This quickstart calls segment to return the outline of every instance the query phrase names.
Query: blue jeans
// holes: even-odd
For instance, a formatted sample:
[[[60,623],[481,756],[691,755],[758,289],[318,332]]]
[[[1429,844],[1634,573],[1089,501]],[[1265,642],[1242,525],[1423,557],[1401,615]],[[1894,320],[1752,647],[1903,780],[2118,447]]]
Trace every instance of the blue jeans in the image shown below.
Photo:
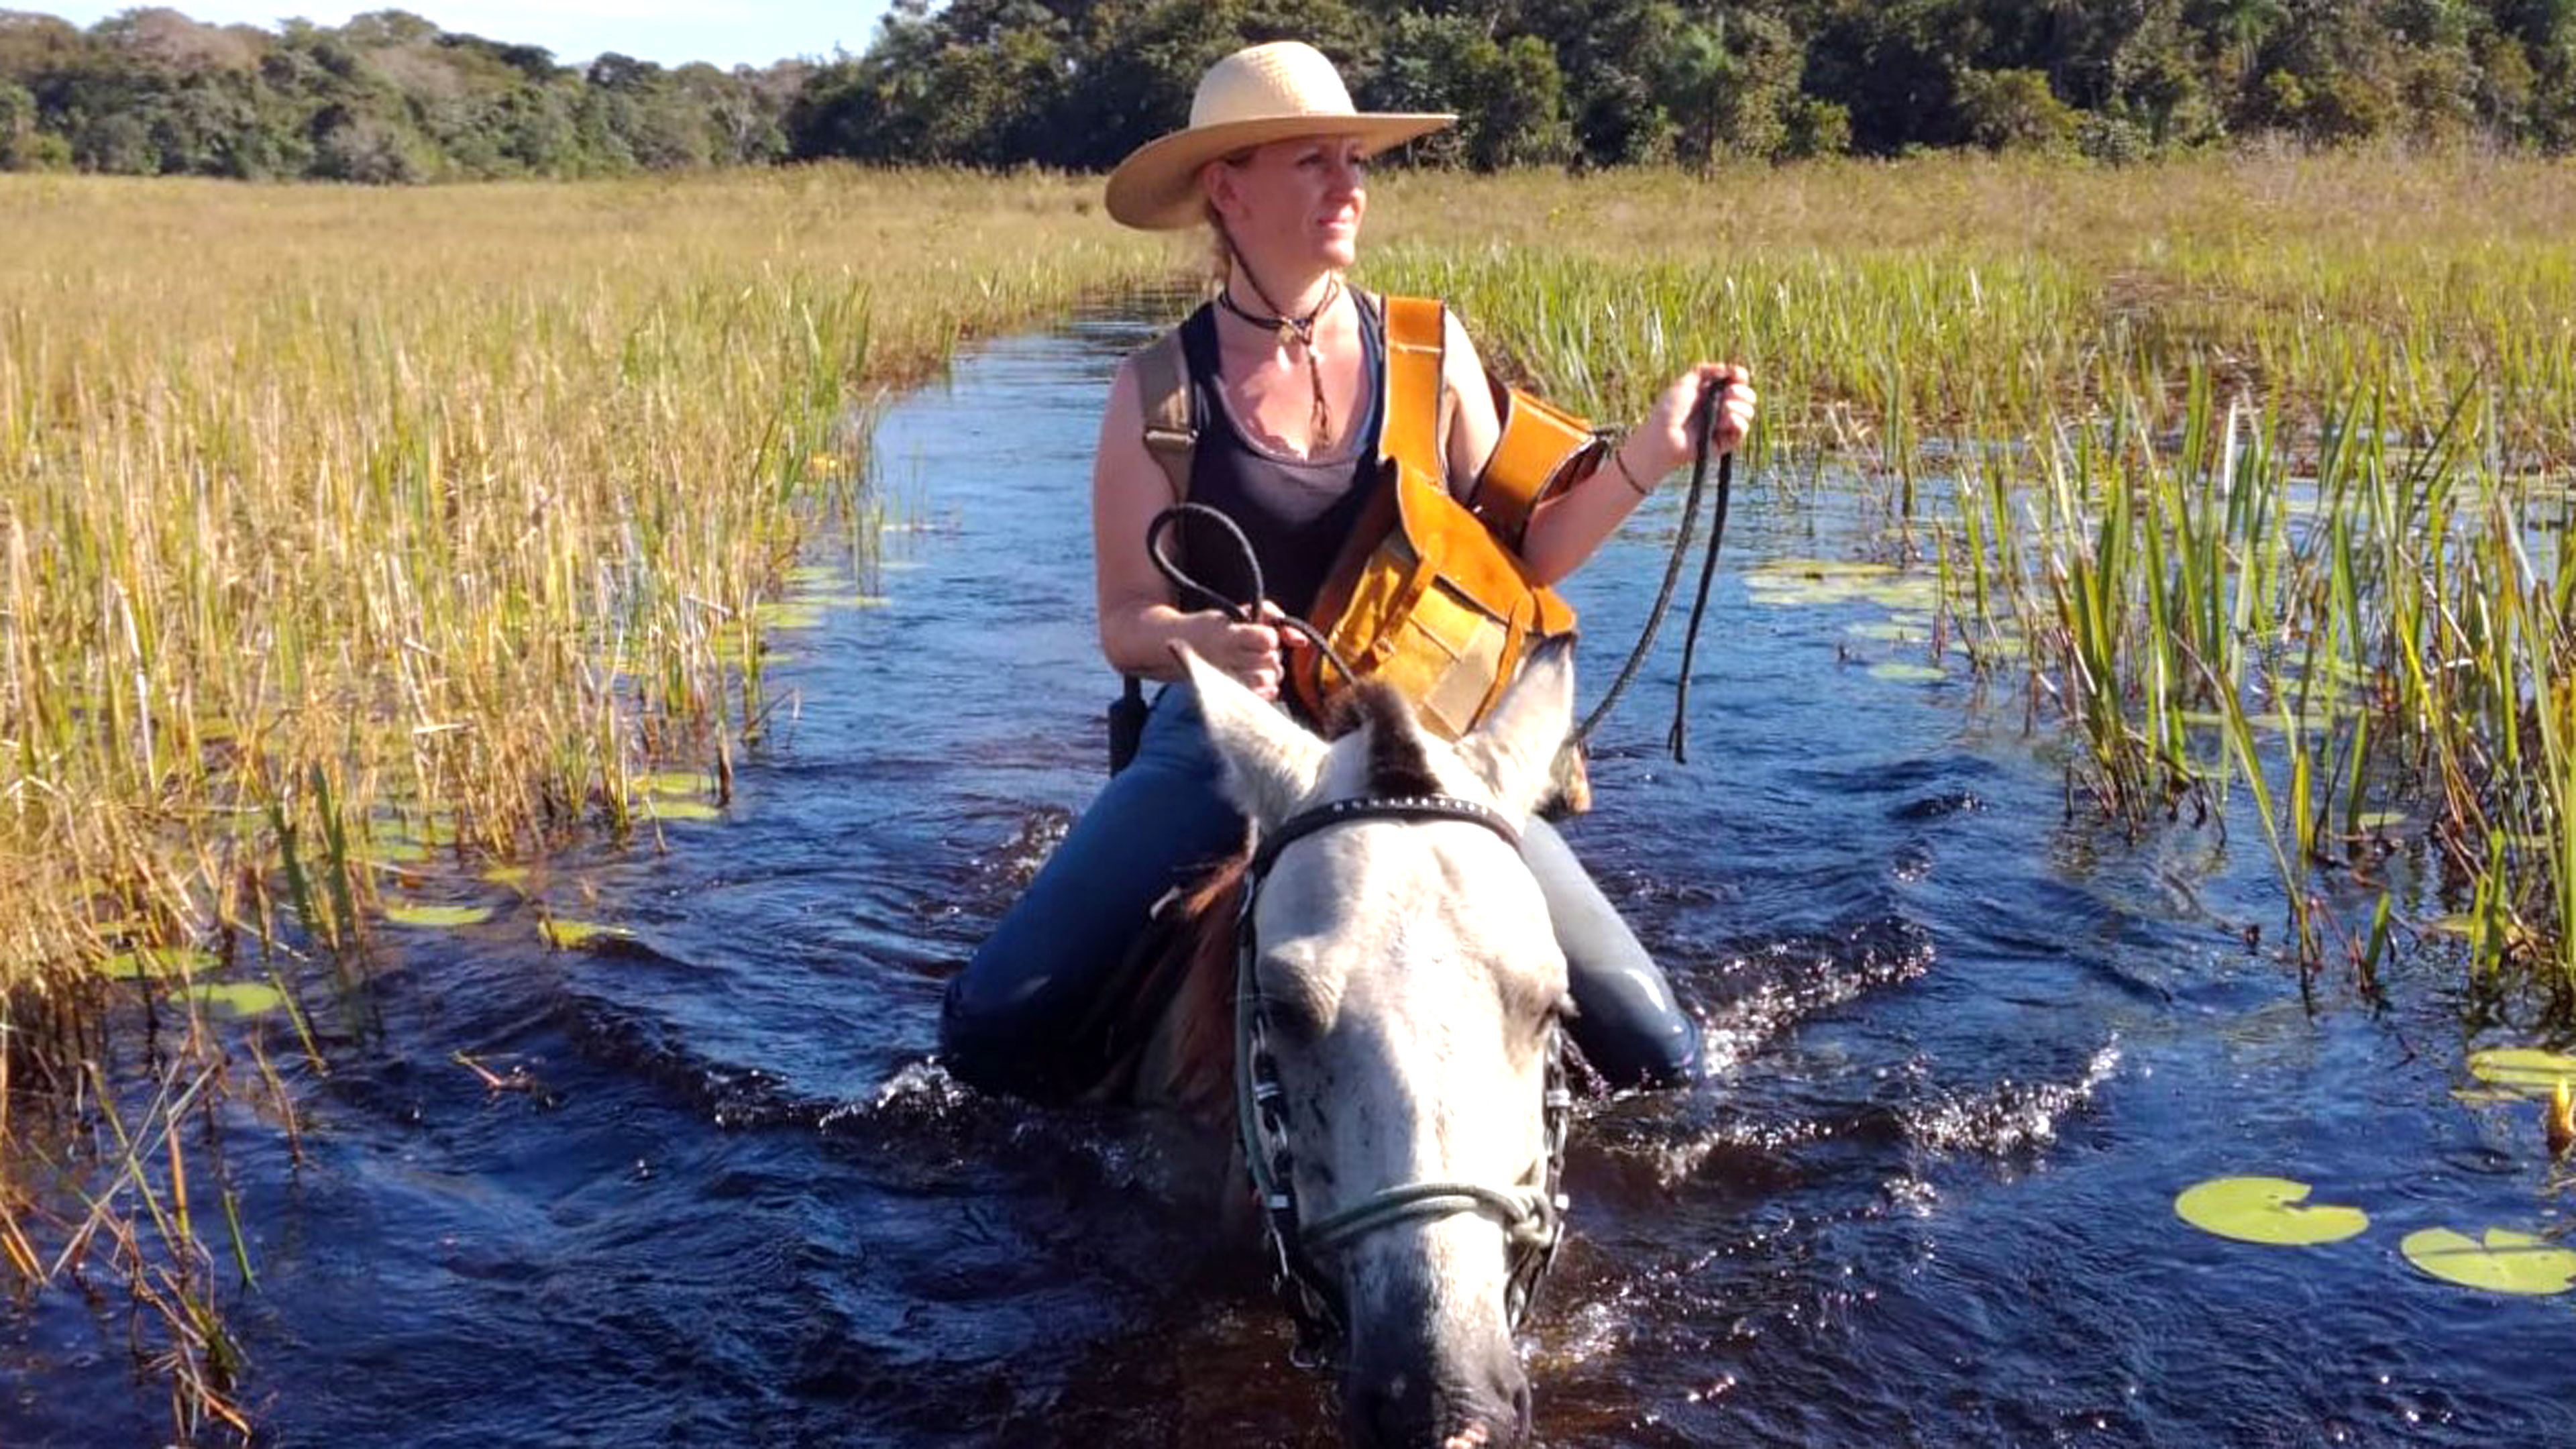
[[[1222,793],[1221,767],[1190,689],[1163,690],[1148,718],[1136,757],[1105,786],[967,965],[947,984],[941,1020],[941,1054],[951,1073],[982,1088],[1050,1099],[1082,1090],[1097,1064],[1100,1044],[1071,1039],[1123,968],[1156,903],[1173,888],[1185,889],[1245,844],[1245,822]],[[1615,1085],[1671,1085],[1687,1079],[1697,1064],[1701,1038],[1658,968],[1555,830],[1534,819],[1523,837],[1523,856],[1538,881],[1567,962],[1576,1012],[1569,1031],[1587,1060]]]

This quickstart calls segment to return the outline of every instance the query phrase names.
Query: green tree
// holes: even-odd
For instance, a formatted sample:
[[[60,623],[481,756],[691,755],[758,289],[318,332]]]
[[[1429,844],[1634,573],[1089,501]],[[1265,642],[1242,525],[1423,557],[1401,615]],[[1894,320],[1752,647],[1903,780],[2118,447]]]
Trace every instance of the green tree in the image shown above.
[[[2080,115],[2052,92],[2046,74],[2033,69],[1996,71],[1968,70],[1960,79],[1960,107],[1971,139],[1990,150],[2064,151],[2072,147]]]
[[[1415,143],[1414,157],[1437,164],[1467,164],[1481,170],[1561,163],[1572,156],[1573,140],[1565,119],[1564,80],[1553,52],[1535,36],[1521,35],[1499,44],[1472,16],[1403,11],[1393,17],[1371,78],[1360,91],[1365,106],[1392,111],[1453,111],[1461,117],[1458,126]]]
[[[32,92],[13,81],[0,78],[0,171],[18,171],[36,169],[37,106]]]
[[[1779,156],[1783,159],[1808,159],[1845,154],[1851,147],[1851,123],[1848,108],[1838,103],[1800,95],[1787,98],[1782,113],[1783,136]]]
[[[1839,0],[1828,9],[1810,46],[1804,84],[1808,92],[1849,107],[1855,149],[1879,155],[1918,145],[1957,145],[1969,139],[1959,104],[1959,77],[1986,56],[1992,31],[1976,7],[1962,0]]]

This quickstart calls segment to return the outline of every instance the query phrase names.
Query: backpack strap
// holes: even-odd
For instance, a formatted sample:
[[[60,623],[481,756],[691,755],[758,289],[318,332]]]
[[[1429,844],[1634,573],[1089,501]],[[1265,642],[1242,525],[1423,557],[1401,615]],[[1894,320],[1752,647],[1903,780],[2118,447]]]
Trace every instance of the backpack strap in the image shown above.
[[[1385,320],[1384,403],[1381,426],[1380,456],[1410,468],[1435,485],[1444,487],[1443,436],[1447,415],[1444,379],[1446,331],[1445,306],[1434,299],[1388,296],[1382,299]]]
[[[1136,353],[1133,358],[1143,422],[1142,435],[1146,449],[1166,475],[1175,504],[1187,500],[1198,428],[1181,327],[1175,326]],[[1114,776],[1132,760],[1139,746],[1149,708],[1136,675],[1126,675],[1121,697],[1109,706],[1109,771]]]
[[[1143,443],[1169,479],[1174,503],[1187,501],[1197,433],[1191,386],[1180,327],[1171,328],[1135,354],[1134,363],[1143,420]]]

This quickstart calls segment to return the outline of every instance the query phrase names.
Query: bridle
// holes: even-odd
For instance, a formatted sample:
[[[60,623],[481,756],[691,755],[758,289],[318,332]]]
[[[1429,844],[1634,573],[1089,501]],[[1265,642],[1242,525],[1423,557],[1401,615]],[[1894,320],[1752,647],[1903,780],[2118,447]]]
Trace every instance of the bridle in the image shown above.
[[[1425,1181],[1386,1186],[1321,1219],[1303,1223],[1295,1196],[1292,1152],[1282,1092],[1267,1045],[1267,1014],[1257,988],[1256,903],[1273,864],[1288,845],[1330,827],[1365,821],[1458,821],[1482,826],[1519,850],[1519,831],[1504,815],[1475,801],[1444,795],[1362,797],[1333,802],[1295,815],[1262,838],[1246,869],[1238,916],[1235,1029],[1237,1114],[1240,1145],[1278,1268],[1275,1284],[1299,1327],[1294,1361],[1307,1368],[1324,1366],[1346,1333],[1345,1311],[1336,1283],[1316,1267],[1316,1256],[1347,1246],[1378,1230],[1413,1221],[1475,1212],[1493,1218],[1505,1231],[1508,1257],[1505,1297],[1507,1326],[1517,1332],[1561,1242],[1566,1201],[1559,1191],[1572,1102],[1564,1068],[1561,1022],[1552,1014],[1547,1029],[1543,1091],[1543,1152],[1518,1184],[1500,1188],[1469,1182]]]

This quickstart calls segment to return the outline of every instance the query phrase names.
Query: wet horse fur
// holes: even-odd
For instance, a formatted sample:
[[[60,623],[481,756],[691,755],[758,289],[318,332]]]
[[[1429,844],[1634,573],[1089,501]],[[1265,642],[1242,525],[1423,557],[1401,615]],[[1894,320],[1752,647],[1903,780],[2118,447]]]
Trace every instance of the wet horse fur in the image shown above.
[[[1397,1183],[1464,1180],[1502,1188],[1524,1182],[1544,1150],[1541,1102],[1547,1025],[1566,1005],[1566,971],[1534,879],[1505,841],[1473,823],[1364,821],[1314,834],[1280,856],[1258,902],[1256,982],[1269,1018],[1268,1044],[1288,1109],[1298,1204],[1309,1222]],[[1463,1214],[1390,1226],[1350,1243],[1317,1266],[1337,1280],[1349,1320],[1343,1387],[1351,1441],[1391,1449],[1519,1444],[1528,1432],[1528,1388],[1509,1335],[1504,1299],[1508,1254],[1502,1226],[1486,1216]],[[1571,724],[1571,651],[1553,647],[1535,655],[1484,725],[1453,746],[1424,733],[1392,689],[1353,690],[1324,740],[1193,657],[1186,662],[1235,800],[1258,834],[1315,805],[1361,796],[1454,794],[1524,822],[1550,789],[1548,767]],[[1238,856],[1166,911],[1160,947],[1140,968],[1121,1059],[1106,1085],[1117,1096],[1172,1105],[1216,1123],[1232,1123],[1235,921],[1245,862]]]

